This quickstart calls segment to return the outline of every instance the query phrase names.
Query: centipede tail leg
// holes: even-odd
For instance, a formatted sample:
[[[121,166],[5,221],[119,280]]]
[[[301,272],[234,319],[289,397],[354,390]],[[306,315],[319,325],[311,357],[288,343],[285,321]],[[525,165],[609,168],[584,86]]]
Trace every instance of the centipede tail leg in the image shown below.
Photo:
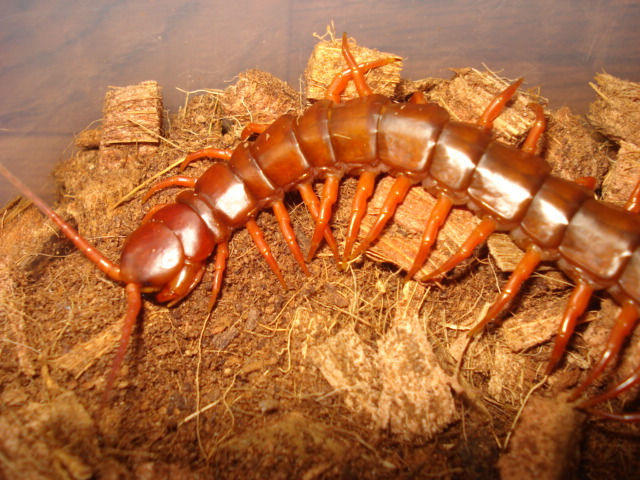
[[[393,217],[398,204],[402,202],[406,196],[413,183],[411,179],[404,175],[399,175],[395,180],[388,195],[383,204],[379,214],[364,240],[359,244],[349,259],[354,259],[368,249],[371,244],[380,234],[389,220]]]
[[[222,282],[229,252],[228,247],[228,242],[222,242],[216,246],[216,252],[214,268],[212,293],[210,299],[208,307],[208,311],[211,311],[216,303],[220,291],[222,286]]]
[[[311,261],[323,237],[331,218],[332,208],[338,197],[338,191],[340,182],[342,175],[336,175],[328,174],[323,187],[320,203],[316,224],[315,230],[311,240],[310,248],[307,257],[307,261]]]
[[[255,221],[256,220],[251,220],[246,223],[246,225],[251,237],[258,249],[258,250],[280,282],[281,285],[285,290],[288,289],[287,285],[275,258],[269,246],[264,237],[264,234]]]
[[[292,227],[290,217],[284,204],[280,199],[272,205],[273,212],[277,219],[284,238],[295,259],[303,271],[306,276],[312,276],[307,266],[303,255]]]
[[[373,192],[375,184],[376,174],[370,171],[364,171],[359,177],[355,195],[354,194],[350,220],[346,236],[345,245],[340,266],[342,269],[346,268],[347,262],[350,257],[351,253],[356,242],[362,219],[366,212],[368,200]]]
[[[106,380],[106,384],[103,396],[103,404],[107,404],[110,400],[112,389],[124,359],[136,319],[140,311],[141,305],[141,293],[140,286],[133,283],[128,283],[125,288],[127,301],[127,307],[120,342],[109,373]]]

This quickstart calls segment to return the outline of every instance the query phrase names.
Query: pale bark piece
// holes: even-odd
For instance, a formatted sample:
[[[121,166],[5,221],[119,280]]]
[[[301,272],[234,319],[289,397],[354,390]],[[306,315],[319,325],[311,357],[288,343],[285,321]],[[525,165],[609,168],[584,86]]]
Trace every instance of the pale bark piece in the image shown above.
[[[281,116],[289,113],[296,114],[301,114],[301,104],[300,95],[290,86],[285,82],[266,72],[253,69],[240,74],[236,83],[230,86],[221,94],[220,99],[225,115],[233,118],[239,128],[243,128],[249,122],[262,124],[271,123]]]
[[[564,478],[574,470],[577,461],[579,442],[579,421],[580,413],[561,399],[547,399],[539,397],[534,397],[527,404],[511,441],[509,451],[501,456],[498,466],[502,480],[521,479],[558,480]]]
[[[134,155],[152,155],[156,153],[161,138],[162,116],[163,106],[161,89],[156,81],[146,81],[139,84],[125,87],[112,87],[105,96],[103,108],[103,123],[100,144],[101,157],[103,164],[111,165]]]
[[[392,327],[380,340],[377,352],[362,342],[354,331],[342,330],[323,344],[312,348],[311,357],[326,379],[337,391],[341,392],[347,407],[356,412],[367,415],[379,429],[389,428],[393,433],[406,440],[418,437],[429,439],[445,429],[449,424],[458,419],[452,389],[458,389],[457,383],[442,370],[433,351],[417,313],[419,305],[416,301],[422,294],[425,288],[411,282],[405,288]]]
[[[640,147],[624,141],[620,141],[620,148],[616,157],[616,160],[603,183],[603,200],[618,206],[623,207],[631,195],[635,186],[640,179]]]
[[[595,75],[595,83],[589,83],[597,94],[597,100],[590,105],[589,119],[599,130],[607,136],[616,140],[622,140],[640,146],[640,130],[638,126],[640,122],[640,83],[624,80],[605,73]]]

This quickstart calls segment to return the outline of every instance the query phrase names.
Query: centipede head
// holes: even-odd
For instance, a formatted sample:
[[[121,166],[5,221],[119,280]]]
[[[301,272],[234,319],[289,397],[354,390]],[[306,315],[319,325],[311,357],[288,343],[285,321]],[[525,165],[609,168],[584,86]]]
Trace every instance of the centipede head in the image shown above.
[[[149,222],[144,224],[132,233],[127,239],[122,249],[120,264],[121,280],[128,284],[133,283],[139,285],[142,293],[154,293],[157,301],[163,303],[167,302],[171,305],[177,302],[189,294],[201,280],[205,266],[203,262],[188,258],[185,254],[184,247],[180,239],[168,226],[160,222]]]

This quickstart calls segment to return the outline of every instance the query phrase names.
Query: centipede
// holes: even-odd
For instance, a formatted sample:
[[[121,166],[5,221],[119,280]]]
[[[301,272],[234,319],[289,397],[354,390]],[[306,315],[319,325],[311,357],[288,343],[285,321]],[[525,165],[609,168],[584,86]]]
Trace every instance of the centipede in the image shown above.
[[[172,203],[154,206],[144,217],[139,228],[127,237],[117,264],[96,249],[30,189],[0,164],[0,173],[61,229],[62,233],[111,280],[125,285],[126,311],[120,340],[106,382],[104,397],[106,402],[119,375],[144,295],[170,307],[185,299],[200,283],[209,264],[213,264],[212,290],[208,307],[213,310],[222,289],[232,233],[244,227],[279,282],[287,288],[283,274],[255,218],[259,212],[271,208],[294,259],[307,277],[312,275],[307,265],[325,240],[339,269],[367,251],[380,235],[411,188],[419,186],[438,199],[426,224],[414,262],[406,273],[406,281],[412,281],[425,262],[452,207],[467,207],[481,220],[455,254],[419,281],[432,283],[469,257],[495,231],[507,232],[525,254],[486,313],[468,333],[472,336],[481,334],[485,326],[499,316],[542,262],[554,262],[575,284],[564,313],[546,371],[549,375],[559,363],[578,322],[595,291],[605,290],[621,307],[604,351],[584,380],[571,392],[570,401],[580,410],[616,421],[640,422],[639,412],[609,412],[597,406],[640,384],[640,368],[599,395],[584,399],[584,393],[618,355],[640,314],[640,181],[623,209],[596,200],[591,178],[565,180],[552,175],[546,161],[536,154],[538,141],[545,132],[545,116],[541,105],[530,104],[536,120],[519,149],[494,139],[493,124],[524,80],[518,79],[493,99],[475,123],[456,122],[442,107],[427,102],[419,91],[400,104],[371,91],[365,76],[368,72],[399,60],[395,57],[360,63],[352,56],[346,35],[342,36],[342,54],[348,67],[335,75],[324,96],[300,115],[287,114],[268,125],[249,123],[243,132],[241,143],[234,149],[203,148],[188,154],[181,165],[183,171],[193,162],[209,160],[213,164],[199,177],[175,175],[154,184],[142,199],[146,200],[167,187],[184,187]],[[342,252],[329,225],[342,178],[358,177]],[[298,190],[315,223],[307,254],[302,253],[283,198],[291,190]],[[387,175],[395,180],[373,225],[358,243],[361,223],[378,176]],[[356,86],[358,98],[342,101],[341,96],[350,81]],[[312,185],[317,181],[325,182],[319,197]]]

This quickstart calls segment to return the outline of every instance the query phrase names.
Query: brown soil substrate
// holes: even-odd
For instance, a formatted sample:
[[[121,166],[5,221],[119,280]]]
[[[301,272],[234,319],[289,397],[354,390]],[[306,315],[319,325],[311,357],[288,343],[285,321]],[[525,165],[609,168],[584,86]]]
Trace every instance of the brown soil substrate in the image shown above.
[[[306,278],[291,257],[271,211],[260,213],[258,220],[291,288],[283,292],[243,228],[234,234],[222,293],[211,315],[206,314],[213,272],[208,271],[198,289],[172,309],[147,300],[109,404],[100,404],[105,380],[120,333],[125,304],[122,286],[110,281],[69,244],[33,207],[15,201],[3,211],[1,251],[0,478],[441,478],[632,478],[640,468],[638,427],[586,417],[563,400],[598,355],[617,309],[605,293],[596,298],[559,368],[540,386],[555,330],[571,285],[551,264],[532,277],[501,321],[470,342],[465,334],[497,292],[520,253],[499,236],[437,284],[402,283],[402,269],[410,262],[433,199],[420,188],[414,188],[370,254],[340,271],[325,246],[309,265],[313,277]],[[79,139],[80,152],[56,168],[61,193],[55,209],[112,260],[117,260],[125,238],[154,204],[170,202],[178,188],[158,192],[145,206],[139,202],[145,187],[121,203],[128,192],[167,168],[188,153],[202,147],[234,148],[246,122],[270,122],[284,113],[302,111],[304,103],[291,88],[264,72],[248,71],[229,89],[194,95],[160,133],[159,89],[151,81],[126,92],[111,92],[105,103],[105,131],[87,133]],[[539,147],[557,175],[572,179],[590,174],[602,181],[618,151],[638,151],[635,141],[614,136],[621,149],[564,109],[548,113],[549,127]],[[369,83],[394,91],[398,101],[419,89],[461,121],[474,121],[504,83],[493,75],[468,69],[456,71],[452,80],[399,81],[399,67],[394,63]],[[507,143],[520,144],[534,118],[526,103],[541,99],[531,92],[519,94],[496,123],[496,137]],[[455,250],[477,219],[465,209],[455,209],[425,272]],[[323,81],[317,71],[339,71],[339,47],[322,43],[307,71],[307,83],[317,90]],[[307,249],[314,225],[296,193],[286,199],[302,249]],[[344,180],[331,228],[342,242],[356,181]],[[381,179],[365,220],[365,232],[393,180]],[[638,338],[633,338],[620,365],[621,375],[638,364]],[[200,176],[209,162],[200,160],[188,168],[186,175]],[[366,61],[369,52],[356,50],[356,58]],[[590,395],[607,383],[605,379],[589,391]],[[616,184],[608,190],[624,191],[627,186]],[[610,406],[620,411],[620,400]],[[637,156],[628,168],[637,168]]]

